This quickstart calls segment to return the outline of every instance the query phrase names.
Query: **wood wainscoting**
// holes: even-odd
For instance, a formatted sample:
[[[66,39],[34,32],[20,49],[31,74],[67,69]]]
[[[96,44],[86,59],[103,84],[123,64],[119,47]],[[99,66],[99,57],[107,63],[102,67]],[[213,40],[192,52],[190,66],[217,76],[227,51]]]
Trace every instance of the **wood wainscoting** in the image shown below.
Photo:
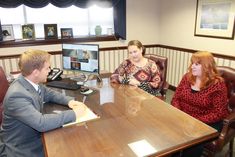
[[[164,45],[155,44],[153,45],[145,45],[146,50],[146,54],[155,54],[163,56],[168,57],[168,63],[167,80],[171,87],[172,88],[176,88],[184,73],[186,73],[190,60],[192,53],[196,52],[197,50],[175,47]],[[120,63],[128,57],[127,47],[124,46],[120,47],[114,47],[100,48],[100,53],[99,57],[100,65],[100,70],[112,72],[117,68]],[[7,75],[8,74],[13,71],[18,71],[18,65],[19,55],[11,55],[7,56],[0,56],[0,66],[2,66]],[[220,55],[213,52],[217,65],[222,66],[235,67],[235,56]],[[62,60],[61,51],[51,51],[52,56],[51,59],[51,68],[55,67],[62,68]],[[65,73],[71,73],[71,71],[65,71]]]

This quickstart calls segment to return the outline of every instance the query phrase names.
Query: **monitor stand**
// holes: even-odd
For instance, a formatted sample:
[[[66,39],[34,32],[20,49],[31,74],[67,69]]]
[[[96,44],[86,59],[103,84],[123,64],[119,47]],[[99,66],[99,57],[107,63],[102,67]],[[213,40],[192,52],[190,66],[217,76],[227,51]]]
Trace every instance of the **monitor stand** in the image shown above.
[[[76,81],[77,83],[78,84],[84,86],[87,81],[91,79],[91,77],[92,75],[92,79],[94,77],[96,77],[97,83],[102,83],[102,79],[100,75],[99,74],[95,75],[97,74],[81,73],[77,76],[72,77],[69,79]]]
[[[81,73],[72,77],[70,77],[70,79],[75,81],[78,82],[84,82],[86,78],[86,75],[83,73]]]
[[[97,81],[98,83],[102,82],[102,79],[100,75],[98,73],[97,77]]]
[[[71,77],[70,79],[75,81],[78,83],[76,84],[83,85],[89,80],[90,75],[91,74],[81,73],[77,76]]]

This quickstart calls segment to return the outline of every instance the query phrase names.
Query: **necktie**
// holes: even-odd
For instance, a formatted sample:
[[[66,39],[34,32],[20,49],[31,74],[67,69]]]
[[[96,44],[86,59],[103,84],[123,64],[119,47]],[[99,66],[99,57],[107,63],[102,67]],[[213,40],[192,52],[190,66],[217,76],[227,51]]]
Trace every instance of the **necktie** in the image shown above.
[[[40,104],[40,112],[43,112],[43,102],[41,94],[41,90],[40,86],[38,86],[38,90],[37,90],[40,100],[39,99],[40,103],[39,106]]]
[[[38,90],[37,91],[39,95],[40,97],[41,95],[41,91],[40,86],[38,86]]]

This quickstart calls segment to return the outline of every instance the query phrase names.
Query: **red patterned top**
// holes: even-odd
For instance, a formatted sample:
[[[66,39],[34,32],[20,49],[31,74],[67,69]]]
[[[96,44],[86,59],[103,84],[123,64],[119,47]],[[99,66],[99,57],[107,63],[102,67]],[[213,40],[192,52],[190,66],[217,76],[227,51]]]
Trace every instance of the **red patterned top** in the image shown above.
[[[124,61],[123,61],[111,76],[111,82],[122,83],[127,84],[126,80],[134,78],[140,82],[141,82],[141,85],[139,87],[152,94],[155,95],[158,93],[158,87],[161,80],[160,78],[160,74],[157,66],[155,62],[151,60],[148,59],[148,60],[147,64],[143,67],[139,67],[135,65],[128,59]]]
[[[229,112],[228,109],[227,100],[228,102],[227,95],[227,90],[226,86],[224,82],[220,82],[213,84],[206,88],[200,91],[196,92],[192,92],[191,85],[188,79],[187,74],[185,75],[184,75],[178,87],[177,88],[172,100],[172,105],[201,121],[208,124],[213,123],[220,121],[227,116]]]

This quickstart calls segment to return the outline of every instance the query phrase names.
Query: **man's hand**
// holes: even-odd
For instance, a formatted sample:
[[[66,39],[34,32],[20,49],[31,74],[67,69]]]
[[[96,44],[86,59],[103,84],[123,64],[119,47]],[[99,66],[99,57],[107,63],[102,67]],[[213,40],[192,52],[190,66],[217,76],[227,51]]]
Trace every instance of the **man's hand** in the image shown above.
[[[72,109],[75,107],[79,107],[80,108],[84,107],[85,104],[81,102],[73,100],[70,100],[68,104],[68,106]]]
[[[73,110],[75,112],[76,118],[77,119],[83,116],[85,113],[86,108],[84,107],[82,108],[78,107],[74,107]]]
[[[86,108],[87,108],[85,104],[81,102],[72,100],[70,101],[69,101],[68,105],[72,110],[73,108],[74,113],[75,111],[76,119],[77,119],[84,115],[85,113]]]

